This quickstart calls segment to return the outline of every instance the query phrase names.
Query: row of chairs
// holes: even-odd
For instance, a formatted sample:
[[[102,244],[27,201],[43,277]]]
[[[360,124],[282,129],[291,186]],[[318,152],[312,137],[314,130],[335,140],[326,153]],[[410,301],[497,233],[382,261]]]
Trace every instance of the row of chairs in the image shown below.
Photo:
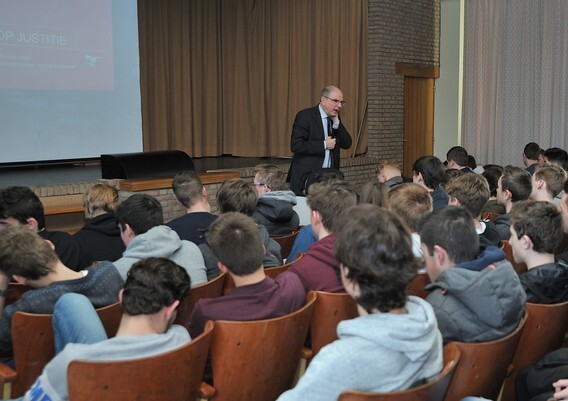
[[[568,303],[555,305],[545,305],[527,304],[527,316],[515,332],[503,339],[488,343],[455,343],[460,351],[461,361],[457,366],[457,372],[452,380],[445,399],[449,401],[467,395],[479,395],[493,400],[497,395],[506,376],[502,401],[514,401],[514,380],[520,367],[537,362],[545,354],[557,348],[561,345],[567,327]],[[11,378],[0,369],[0,380],[4,382],[13,379],[12,396],[19,396],[31,385],[49,359],[53,356],[53,336],[50,317],[44,318],[43,328],[30,330],[30,323],[24,320],[27,314],[17,313],[14,317],[14,355],[19,371]],[[309,303],[305,306],[313,310],[309,320],[311,329],[311,352],[302,351],[302,355],[307,358],[315,354],[326,344],[336,339],[336,326],[339,321],[357,316],[356,303],[346,294],[318,293],[312,307]],[[198,297],[212,297],[219,296],[223,287],[224,275],[215,280],[192,290],[192,298],[185,305],[189,314]],[[110,336],[116,331],[120,315],[119,305],[113,305],[98,311]],[[441,374],[437,379],[421,388],[407,390],[412,400],[416,391],[430,392],[442,385],[438,380],[449,380],[446,375]],[[252,324],[257,322],[217,322],[221,328],[214,332],[223,333],[224,323],[234,327],[230,332],[239,332],[234,328],[242,323]],[[421,274],[415,280],[415,288],[419,289],[428,282],[426,274]],[[215,392],[205,386],[201,388],[204,398],[211,398]],[[381,395],[357,394],[357,401],[364,395],[371,397],[380,397],[367,399],[383,399]],[[256,334],[252,345],[254,352],[261,342]],[[229,350],[220,352],[216,355],[225,355],[236,352]],[[46,357],[44,352],[50,345],[51,349]],[[114,318],[105,318],[105,311],[109,317],[114,313]],[[181,312],[178,316],[178,321],[184,317]],[[236,372],[244,371],[244,368],[237,368]],[[238,344],[244,344],[242,339],[238,339]],[[408,293],[413,293],[411,284]],[[215,291],[205,293],[214,287]],[[256,327],[253,333],[260,333]],[[499,364],[496,360],[496,356],[500,357]],[[252,382],[257,381],[252,375]],[[400,392],[400,397],[407,392]],[[36,338],[29,339],[30,334]]]
[[[564,340],[568,327],[568,302],[550,305],[526,303],[526,315],[522,329],[519,333],[518,344],[509,342],[513,333],[507,338],[487,343],[458,343],[462,356],[461,366],[470,364],[475,380],[467,380],[458,387],[464,391],[457,395],[449,392],[445,400],[459,399],[459,395],[473,395],[482,396],[495,400],[503,383],[503,390],[500,401],[515,401],[515,380],[520,369],[527,365],[535,364],[546,354],[560,347]],[[423,287],[431,282],[426,273],[419,273],[408,287],[408,294],[425,298],[428,294]],[[512,347],[513,353],[507,362],[499,367],[499,374],[493,374],[491,369],[496,368],[495,354],[506,355]],[[508,351],[494,353],[494,348],[507,347]],[[464,375],[459,368],[455,375],[456,379]],[[486,385],[491,383],[495,383],[490,388]],[[469,360],[471,354],[475,359]]]

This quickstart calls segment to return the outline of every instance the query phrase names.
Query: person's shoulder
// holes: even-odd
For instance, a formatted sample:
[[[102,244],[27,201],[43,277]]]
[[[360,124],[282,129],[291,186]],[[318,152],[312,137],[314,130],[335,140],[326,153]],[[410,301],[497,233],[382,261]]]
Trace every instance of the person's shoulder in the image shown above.
[[[318,105],[310,107],[300,110],[296,115],[296,119],[301,118],[306,118],[310,116],[316,116],[319,114],[319,110]]]

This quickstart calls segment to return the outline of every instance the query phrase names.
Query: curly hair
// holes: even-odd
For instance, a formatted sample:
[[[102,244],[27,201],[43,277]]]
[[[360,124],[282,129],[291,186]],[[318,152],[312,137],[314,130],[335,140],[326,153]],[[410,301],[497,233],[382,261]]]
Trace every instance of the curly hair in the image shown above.
[[[346,270],[346,277],[358,285],[360,293],[356,300],[363,308],[370,312],[375,309],[385,312],[405,306],[407,298],[406,290],[409,283],[415,276],[419,268],[419,264],[413,253],[411,235],[409,231],[401,220],[388,210],[374,205],[364,204],[350,208],[342,214],[339,220],[339,230],[335,244],[335,256]]]
[[[124,287],[122,298],[122,312],[132,316],[158,313],[164,307],[171,305],[177,300],[181,301],[189,294],[191,283],[190,278],[186,270],[167,258],[148,258],[135,263],[128,272]]]

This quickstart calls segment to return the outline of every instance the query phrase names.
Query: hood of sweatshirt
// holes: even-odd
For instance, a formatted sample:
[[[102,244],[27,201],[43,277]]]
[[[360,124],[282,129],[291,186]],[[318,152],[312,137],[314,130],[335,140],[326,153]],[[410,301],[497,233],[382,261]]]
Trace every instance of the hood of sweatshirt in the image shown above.
[[[98,232],[104,234],[108,236],[120,236],[120,232],[116,218],[115,213],[106,213],[88,220],[82,228],[82,230],[93,231]]]
[[[377,348],[389,348],[395,353],[404,354],[407,359],[413,362],[426,360],[432,356],[432,349],[440,349],[442,341],[433,309],[425,300],[409,295],[406,307],[408,314],[379,313],[369,315],[339,323],[338,328],[338,334],[341,339],[352,337],[362,338],[367,341],[377,344]],[[373,330],[369,330],[369,320],[375,320],[378,324],[372,324]]]

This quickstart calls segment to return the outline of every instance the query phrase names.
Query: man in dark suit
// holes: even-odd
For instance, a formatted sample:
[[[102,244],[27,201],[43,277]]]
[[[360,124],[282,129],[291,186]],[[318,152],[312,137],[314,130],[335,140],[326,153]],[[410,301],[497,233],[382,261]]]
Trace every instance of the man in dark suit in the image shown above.
[[[291,150],[294,154],[289,174],[290,187],[293,192],[301,196],[301,177],[306,173],[315,171],[322,168],[334,168],[338,170],[340,165],[340,148],[347,149],[352,145],[352,138],[339,119],[339,112],[346,103],[343,99],[343,94],[339,88],[332,86],[327,86],[322,90],[319,104],[314,107],[302,110],[296,115],[291,136]]]

